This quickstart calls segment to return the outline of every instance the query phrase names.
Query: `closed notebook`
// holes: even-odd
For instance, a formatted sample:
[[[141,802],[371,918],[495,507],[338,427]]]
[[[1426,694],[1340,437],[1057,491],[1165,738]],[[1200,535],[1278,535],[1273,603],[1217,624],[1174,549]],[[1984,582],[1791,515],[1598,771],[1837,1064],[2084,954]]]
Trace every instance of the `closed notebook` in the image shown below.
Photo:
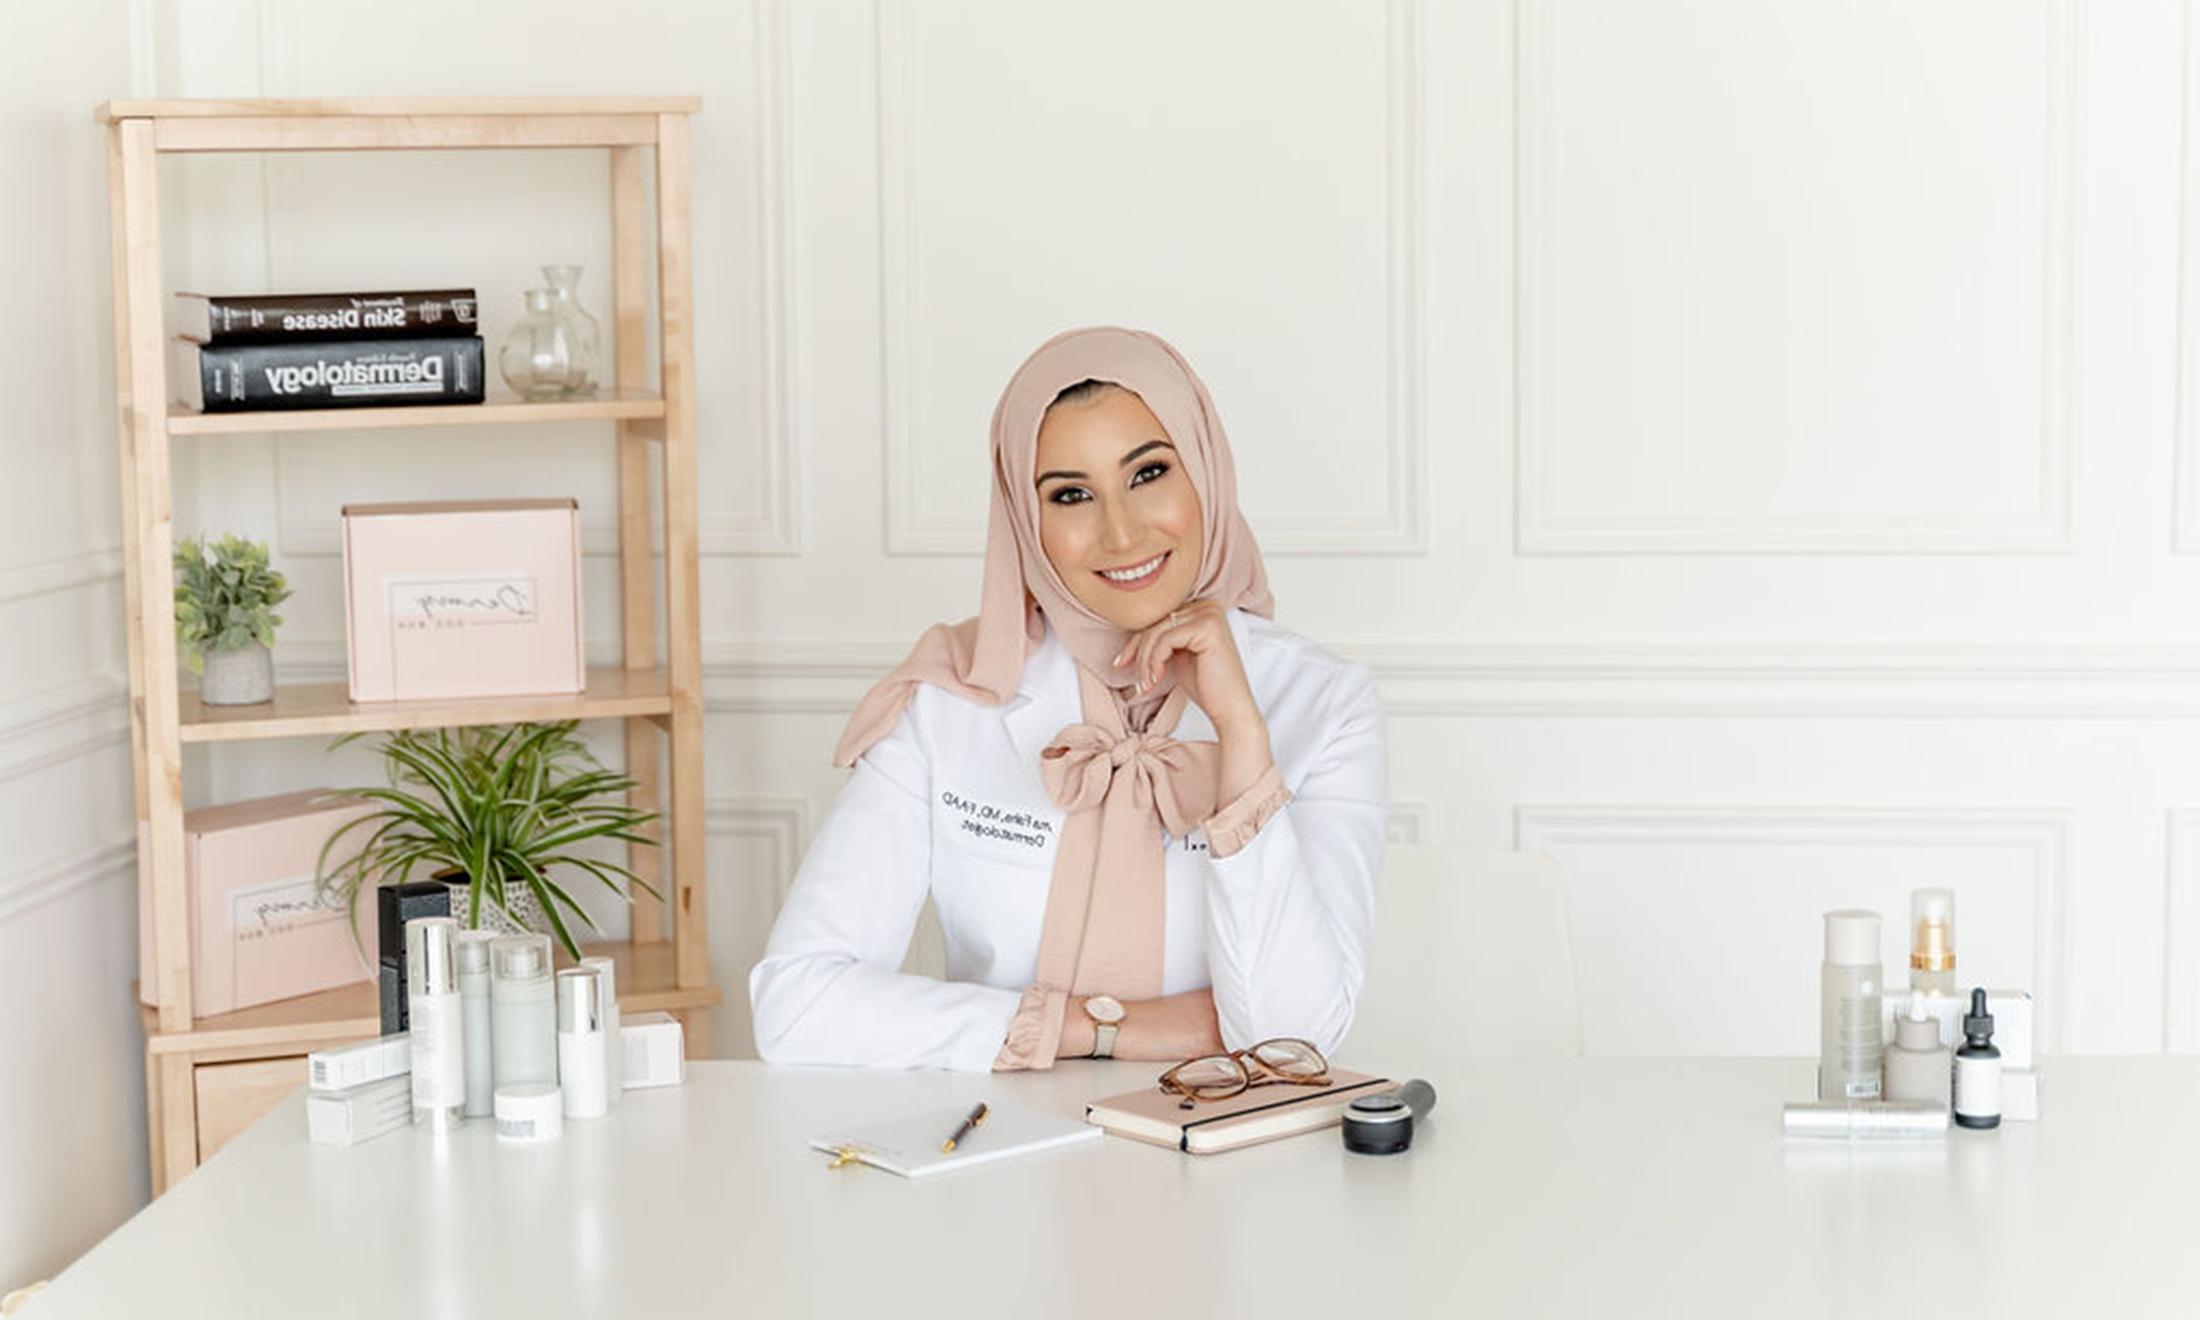
[[[1182,1108],[1182,1095],[1162,1091],[1158,1085],[1087,1103],[1085,1121],[1111,1133],[1196,1154],[1215,1153],[1337,1125],[1352,1099],[1391,1090],[1397,1085],[1387,1079],[1332,1068],[1327,1085],[1319,1087],[1276,1083],[1254,1087],[1226,1099],[1197,1101],[1191,1109]]]
[[[952,1153],[939,1148],[968,1115],[971,1105],[936,1107],[875,1122],[851,1124],[831,1136],[810,1139],[810,1148],[834,1155],[848,1149],[855,1160],[906,1177],[919,1177],[1098,1139],[1101,1131],[1074,1119],[1047,1112],[989,1103],[987,1119],[964,1136]]]

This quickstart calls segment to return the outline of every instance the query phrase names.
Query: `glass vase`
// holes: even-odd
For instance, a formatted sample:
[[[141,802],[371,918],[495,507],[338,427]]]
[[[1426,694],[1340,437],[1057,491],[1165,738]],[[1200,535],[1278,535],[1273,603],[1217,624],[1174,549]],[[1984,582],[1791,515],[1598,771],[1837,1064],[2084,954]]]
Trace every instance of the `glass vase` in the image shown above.
[[[507,334],[499,352],[499,369],[509,387],[525,400],[563,399],[583,392],[590,386],[590,364],[582,351],[580,323],[569,314],[561,315],[553,290],[543,288],[526,291],[527,313]]]
[[[578,296],[578,287],[584,268],[576,263],[541,267],[547,283],[553,294],[553,307],[578,326],[578,339],[586,368],[585,374],[593,381],[597,365],[602,361],[600,322],[581,305]]]

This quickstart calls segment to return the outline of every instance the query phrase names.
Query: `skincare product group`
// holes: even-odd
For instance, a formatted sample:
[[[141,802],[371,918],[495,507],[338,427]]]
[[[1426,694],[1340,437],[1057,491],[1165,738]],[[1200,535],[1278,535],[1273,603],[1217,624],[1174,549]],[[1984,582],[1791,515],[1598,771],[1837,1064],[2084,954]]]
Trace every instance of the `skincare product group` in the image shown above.
[[[667,1013],[640,1014],[622,1024],[618,1012],[612,959],[590,956],[577,967],[554,971],[549,937],[464,930],[451,916],[435,914],[406,919],[384,947],[403,951],[395,967],[383,960],[385,1004],[392,989],[402,995],[407,1031],[313,1052],[308,1060],[307,1134],[318,1144],[348,1145],[417,1123],[443,1133],[467,1118],[493,1119],[498,1136],[520,1142],[552,1140],[561,1134],[564,1120],[603,1117],[623,1090],[684,1082],[684,1031]],[[402,909],[386,899],[381,914],[387,919]]]
[[[1818,1101],[1787,1105],[1782,1128],[1790,1136],[1866,1140],[1943,1136],[1949,1125],[1988,1130],[2007,1118],[2028,1122],[2039,1117],[2039,1077],[2034,1056],[2034,1003],[2027,992],[1972,987],[1966,997],[1957,989],[1954,894],[1944,887],[1915,890],[1910,905],[1909,986],[1894,992],[1882,983],[1879,915],[1866,910],[1843,910],[1824,913]]]

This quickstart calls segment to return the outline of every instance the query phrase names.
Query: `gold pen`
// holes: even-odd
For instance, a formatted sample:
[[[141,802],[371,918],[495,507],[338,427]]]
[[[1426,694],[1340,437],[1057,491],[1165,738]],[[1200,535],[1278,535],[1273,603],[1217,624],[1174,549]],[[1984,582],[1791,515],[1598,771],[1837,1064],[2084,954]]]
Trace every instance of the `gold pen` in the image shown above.
[[[963,1121],[950,1138],[943,1142],[941,1149],[943,1153],[950,1153],[954,1151],[961,1140],[974,1128],[981,1124],[988,1115],[987,1105],[981,1101]]]

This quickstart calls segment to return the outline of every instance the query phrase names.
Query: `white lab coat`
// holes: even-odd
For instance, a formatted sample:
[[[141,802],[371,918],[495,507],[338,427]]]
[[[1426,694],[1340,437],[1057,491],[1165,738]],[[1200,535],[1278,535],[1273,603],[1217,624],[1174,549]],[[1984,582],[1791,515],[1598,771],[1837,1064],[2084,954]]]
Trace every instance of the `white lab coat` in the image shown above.
[[[1038,772],[1040,749],[1083,714],[1074,660],[1052,632],[1027,661],[1019,694],[994,708],[921,684],[891,733],[863,754],[806,856],[749,984],[758,1052],[767,1061],[988,1070],[1035,971],[1045,901],[1065,813],[1049,799]],[[1303,1036],[1329,1051],[1345,1036],[1363,980],[1388,809],[1383,721],[1371,675],[1261,617],[1231,610],[1228,619],[1269,733],[1275,764],[1294,797],[1235,855],[1211,858],[1203,830],[1167,841],[1163,995],[1211,987],[1223,1041],[1232,1049],[1275,1036]],[[928,894],[946,935],[946,981],[900,973],[912,932]],[[1213,725],[1196,704],[1188,704],[1173,735],[1185,741],[1214,739]]]

